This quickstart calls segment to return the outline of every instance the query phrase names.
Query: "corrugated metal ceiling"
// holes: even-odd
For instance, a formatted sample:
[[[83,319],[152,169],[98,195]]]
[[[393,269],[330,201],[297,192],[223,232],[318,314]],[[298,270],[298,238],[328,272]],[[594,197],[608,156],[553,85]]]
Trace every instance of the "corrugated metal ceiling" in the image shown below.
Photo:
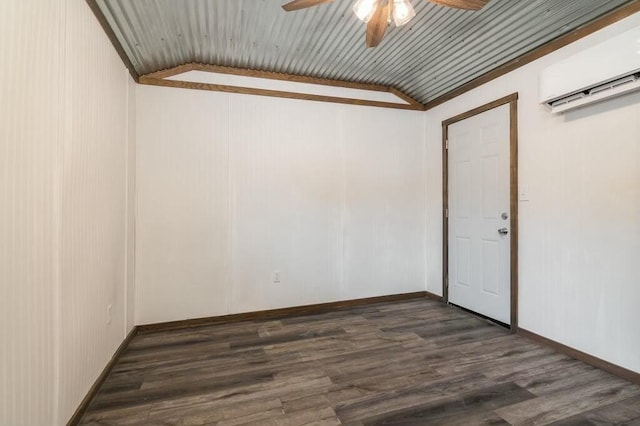
[[[351,10],[354,0],[336,0],[332,3],[294,12],[284,12],[281,7],[287,0],[97,0],[100,7],[138,73],[142,75],[186,63],[195,62],[391,86],[398,88],[423,103],[445,94],[471,80],[549,41],[592,21],[605,13],[637,0],[493,0],[479,12],[462,11],[434,5],[424,0],[411,0],[417,12],[416,18],[404,27],[396,28],[391,26],[380,46],[369,50],[365,46],[365,25],[356,18]]]

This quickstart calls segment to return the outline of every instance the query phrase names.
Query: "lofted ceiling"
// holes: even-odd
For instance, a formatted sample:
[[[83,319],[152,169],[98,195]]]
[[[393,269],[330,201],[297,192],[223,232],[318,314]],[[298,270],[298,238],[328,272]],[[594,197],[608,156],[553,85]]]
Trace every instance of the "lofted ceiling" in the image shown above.
[[[280,6],[288,0],[90,0],[99,8],[137,74],[142,75],[192,62],[395,87],[423,104],[448,94],[467,83],[563,35],[571,32],[608,13],[639,0],[493,0],[481,11],[465,11],[438,6],[423,0],[411,0],[418,15],[407,25],[397,28],[392,25],[380,46],[370,49],[365,47],[365,25],[355,17],[351,9],[354,0],[341,0],[296,12],[284,12]]]

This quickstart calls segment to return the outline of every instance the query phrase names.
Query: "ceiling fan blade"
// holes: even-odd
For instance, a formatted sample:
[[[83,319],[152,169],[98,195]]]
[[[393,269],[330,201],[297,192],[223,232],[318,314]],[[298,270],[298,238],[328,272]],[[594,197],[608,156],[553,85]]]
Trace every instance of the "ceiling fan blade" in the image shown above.
[[[487,4],[489,0],[429,0],[430,2],[444,6],[453,8],[469,10],[479,10],[483,8]]]
[[[376,11],[367,24],[366,35],[366,43],[367,47],[375,47],[379,45],[382,40],[389,25],[390,11],[390,6],[388,0],[378,0],[378,5]]]
[[[326,3],[332,2],[334,0],[294,0],[281,6],[286,11],[291,11],[298,10],[315,6]]]

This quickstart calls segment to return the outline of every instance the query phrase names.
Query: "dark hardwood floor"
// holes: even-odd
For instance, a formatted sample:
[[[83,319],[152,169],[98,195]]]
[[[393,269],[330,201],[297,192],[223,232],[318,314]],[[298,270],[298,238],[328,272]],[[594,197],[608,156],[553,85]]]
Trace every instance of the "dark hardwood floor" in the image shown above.
[[[640,387],[518,336],[461,310],[427,299],[387,303],[292,318],[215,325],[183,330],[137,335],[114,368],[82,419],[82,424],[107,425],[340,425],[448,425],[505,424],[604,425],[613,424],[640,425]]]

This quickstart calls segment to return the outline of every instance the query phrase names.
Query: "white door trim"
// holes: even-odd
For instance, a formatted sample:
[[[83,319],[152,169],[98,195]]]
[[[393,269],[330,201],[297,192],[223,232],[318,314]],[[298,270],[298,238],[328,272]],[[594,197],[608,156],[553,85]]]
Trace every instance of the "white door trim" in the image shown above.
[[[518,141],[517,108],[518,92],[450,118],[442,122],[443,184],[443,301],[448,304],[448,278],[449,274],[448,267],[449,234],[448,213],[449,209],[448,198],[449,171],[448,166],[448,127],[453,124],[486,111],[509,104],[510,126],[510,215],[511,219],[510,234],[511,249],[510,254],[510,269],[511,293],[510,314],[511,322],[510,329],[515,333],[518,328],[518,205],[517,199],[518,189]]]

